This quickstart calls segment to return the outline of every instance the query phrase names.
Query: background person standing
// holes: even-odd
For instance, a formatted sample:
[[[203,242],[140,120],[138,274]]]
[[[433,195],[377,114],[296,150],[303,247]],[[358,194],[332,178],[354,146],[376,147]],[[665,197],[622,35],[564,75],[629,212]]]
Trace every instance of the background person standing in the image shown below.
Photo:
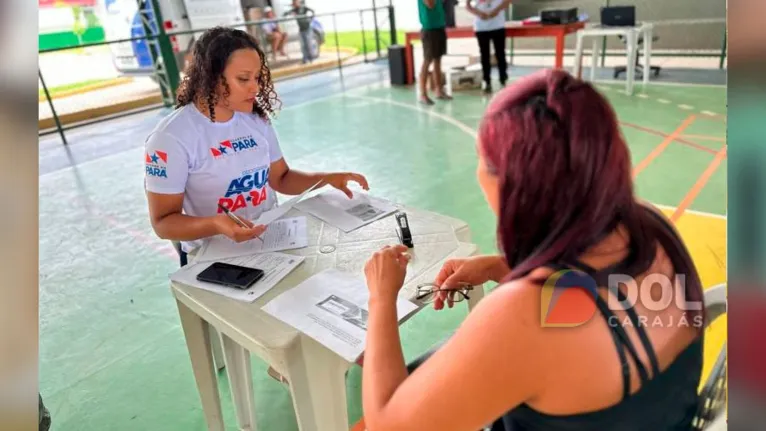
[[[284,13],[284,16],[291,15],[298,17],[296,20],[299,28],[302,54],[302,63],[304,64],[312,62],[311,43],[312,29],[311,24],[315,13],[311,8],[307,7],[303,1],[299,0],[293,0],[292,4],[292,8]]]
[[[508,78],[507,71],[507,64],[505,54],[506,41],[505,32],[505,11],[512,0],[467,0],[467,10],[475,16],[474,28],[479,47],[483,74],[484,88],[484,93],[492,93],[491,74],[490,43],[494,46],[495,54],[499,71],[501,86],[505,86]]]
[[[419,87],[420,91],[419,101],[424,104],[433,105],[434,101],[428,97],[428,81],[430,64],[434,63],[434,69],[431,77],[438,100],[452,100],[451,96],[445,94],[441,80],[441,59],[446,53],[447,44],[446,27],[446,21],[443,0],[418,0],[419,16],[422,28],[421,35],[424,59],[421,67]]]

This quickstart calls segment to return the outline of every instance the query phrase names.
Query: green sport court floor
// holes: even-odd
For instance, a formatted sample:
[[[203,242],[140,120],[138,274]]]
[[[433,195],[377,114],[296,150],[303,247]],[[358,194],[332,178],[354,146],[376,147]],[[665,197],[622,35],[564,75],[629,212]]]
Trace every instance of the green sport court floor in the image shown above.
[[[170,430],[189,431],[206,429],[176,309],[168,287],[168,274],[177,268],[177,258],[169,244],[156,238],[150,228],[142,185],[142,144],[145,133],[165,112],[99,124],[70,134],[71,148],[64,149],[54,138],[41,138],[40,207],[40,390],[53,418],[53,430]],[[494,221],[475,182],[475,129],[488,100],[478,92],[456,92],[454,101],[427,107],[417,104],[412,88],[394,88],[380,82],[286,105],[276,123],[283,151],[292,167],[308,170],[356,170],[368,176],[372,193],[391,200],[447,214],[467,221],[482,252],[494,252]],[[615,107],[632,152],[638,195],[665,208],[685,237],[708,287],[725,281],[726,135],[726,92],[724,86],[655,84],[628,97],[621,82],[597,84]],[[252,362],[259,429],[268,430],[297,430],[288,389],[266,375],[266,365],[254,357]],[[401,327],[405,355],[409,360],[451,333],[465,315],[465,307],[442,311],[425,310]],[[347,377],[350,423],[360,419],[360,368],[354,367]],[[237,429],[225,374],[221,372],[220,390],[228,429]],[[724,341],[724,322],[713,326],[705,354],[708,362]]]

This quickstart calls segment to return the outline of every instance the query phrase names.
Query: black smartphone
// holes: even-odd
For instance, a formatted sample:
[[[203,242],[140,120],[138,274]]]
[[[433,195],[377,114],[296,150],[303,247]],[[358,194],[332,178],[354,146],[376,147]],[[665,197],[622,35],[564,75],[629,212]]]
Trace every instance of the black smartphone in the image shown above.
[[[220,262],[214,262],[197,276],[197,280],[226,286],[244,290],[247,289],[264,276],[264,271],[260,269],[246,267]]]

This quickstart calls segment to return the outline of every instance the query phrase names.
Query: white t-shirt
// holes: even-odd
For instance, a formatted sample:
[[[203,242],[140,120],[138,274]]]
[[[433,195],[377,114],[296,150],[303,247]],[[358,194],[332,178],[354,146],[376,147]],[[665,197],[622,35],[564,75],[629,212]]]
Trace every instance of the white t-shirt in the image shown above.
[[[279,160],[282,156],[277,136],[271,124],[255,114],[237,113],[227,122],[212,122],[199,111],[192,103],[176,110],[157,125],[147,138],[145,145],[145,188],[151,192],[165,194],[184,194],[183,213],[187,215],[205,217],[221,213],[218,204],[222,205],[242,218],[254,220],[264,211],[274,207],[277,200],[274,192],[267,183],[271,163]],[[201,245],[203,241],[183,242],[182,247],[187,252]]]
[[[486,20],[475,17],[474,25],[474,29],[476,32],[485,31],[490,31],[500,29],[505,26],[505,14],[503,10],[494,17]],[[483,12],[488,13],[501,5],[504,0],[475,0],[474,7],[476,9]]]

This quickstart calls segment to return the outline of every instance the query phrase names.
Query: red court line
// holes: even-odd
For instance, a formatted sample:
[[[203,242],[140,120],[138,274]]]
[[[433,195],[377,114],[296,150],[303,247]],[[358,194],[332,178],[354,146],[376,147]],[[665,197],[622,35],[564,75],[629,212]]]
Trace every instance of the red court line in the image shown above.
[[[139,230],[134,229],[122,222],[116,217],[108,213],[106,213],[94,208],[89,199],[81,195],[77,198],[81,205],[86,208],[89,215],[102,221],[114,228],[126,234],[137,242],[152,249],[160,254],[173,259],[178,259],[178,255],[169,242],[164,244],[156,242],[156,238]]]
[[[678,206],[675,211],[670,217],[671,221],[676,222],[684,212],[693,202],[707,183],[709,179],[721,164],[722,160],[726,157],[727,147],[724,145],[717,153],[715,157],[711,162],[706,169],[700,176]]]
[[[103,220],[113,227],[124,232],[139,243],[152,249],[160,254],[173,259],[178,259],[178,253],[171,247],[169,242],[164,245],[159,244],[155,242],[155,238],[141,231],[129,227],[114,217],[108,214],[102,213],[97,215]]]
[[[364,422],[364,418],[363,417],[360,421],[353,425],[350,431],[364,431],[366,430],[366,426]]]
[[[656,147],[652,151],[647,157],[637,164],[633,171],[633,177],[636,178],[638,174],[642,171],[657,157],[664,152],[665,149],[695,120],[696,116],[694,115],[689,115],[675,131],[669,135]]]
[[[718,152],[715,150],[688,140],[683,138],[699,137],[698,135],[679,135],[674,141],[691,147],[699,150],[707,152],[711,154],[715,154]],[[644,132],[664,137],[668,137],[669,135],[661,131],[630,123],[620,122],[620,124],[624,126],[633,128]]]

